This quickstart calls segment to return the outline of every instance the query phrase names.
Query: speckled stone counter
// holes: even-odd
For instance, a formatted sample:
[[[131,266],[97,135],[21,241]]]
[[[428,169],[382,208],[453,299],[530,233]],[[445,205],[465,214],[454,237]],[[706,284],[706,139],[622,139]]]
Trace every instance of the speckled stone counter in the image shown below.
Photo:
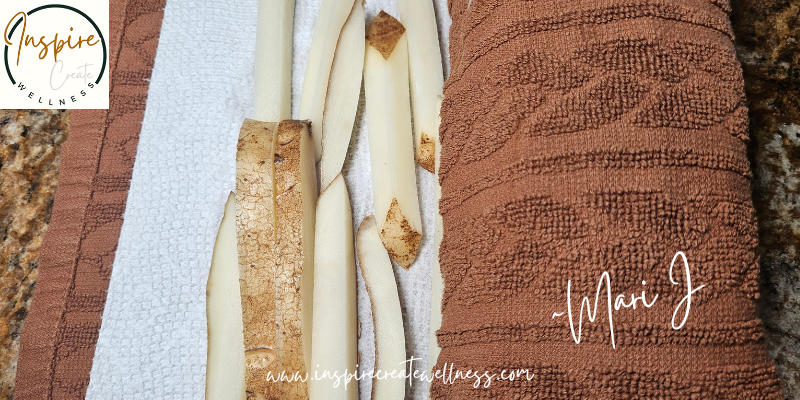
[[[787,399],[800,399],[800,0],[734,0],[732,4],[733,12],[731,17],[736,35],[737,52],[744,71],[745,87],[750,110],[751,153],[754,171],[753,195],[760,226],[761,272],[761,287],[760,312],[767,331],[767,345],[776,365]]]
[[[59,155],[62,142],[66,139],[69,113],[56,110],[0,110],[0,237],[2,241],[0,245],[0,344],[0,399],[12,399],[13,387],[19,347],[19,336],[24,319],[28,311],[38,272],[39,249],[48,226],[56,186],[58,181]]]

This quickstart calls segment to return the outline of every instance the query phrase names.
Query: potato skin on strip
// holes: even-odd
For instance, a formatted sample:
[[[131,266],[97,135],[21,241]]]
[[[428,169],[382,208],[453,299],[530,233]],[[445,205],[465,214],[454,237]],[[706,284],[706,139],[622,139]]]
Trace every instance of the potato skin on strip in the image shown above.
[[[422,224],[417,192],[413,134],[412,130],[408,67],[408,40],[404,30],[397,20],[383,12],[367,27],[368,35],[365,54],[364,83],[375,216],[381,239],[391,258],[405,268],[410,268],[416,257],[421,238]],[[390,43],[393,47],[389,56],[381,52],[380,43]],[[399,33],[397,39],[389,33]]]
[[[275,373],[278,367],[275,282],[276,268],[273,257],[275,232],[274,175],[273,149],[277,124],[246,119],[241,129],[237,145],[236,198],[236,220],[245,354],[245,382],[248,398],[277,395],[277,386],[266,379],[268,371]]]
[[[303,377],[308,370],[306,366],[310,363],[314,259],[314,222],[317,197],[313,142],[309,130],[309,121],[295,121],[287,120],[280,123],[276,134],[275,155],[276,251],[275,256],[277,267],[276,286],[277,296],[276,309],[279,351],[279,370],[291,375],[298,371]],[[281,399],[308,399],[308,384],[303,382],[279,382]]]
[[[429,0],[398,0],[397,3],[400,14],[400,21],[406,28],[406,35],[408,36],[409,74],[411,101],[414,118],[414,135],[416,150],[416,159],[418,164],[431,173],[435,173],[435,155],[438,144],[438,115],[437,100],[443,93],[444,75],[438,28],[433,3]]]
[[[247,397],[253,399],[308,399],[308,387],[306,381],[274,382],[282,372],[291,377],[296,373],[305,378],[310,347],[311,294],[313,290],[313,271],[314,209],[317,195],[313,144],[306,121],[284,121],[279,124],[247,120],[243,124],[237,148],[237,232],[245,355],[245,380]]]
[[[408,270],[415,259],[421,239],[421,234],[411,228],[408,218],[402,212],[399,206],[397,199],[393,199],[383,226],[380,232],[380,238],[385,245],[388,252],[392,259],[405,269]]]
[[[420,142],[418,143],[417,154],[417,163],[431,173],[435,173],[435,165],[436,143],[434,139],[429,136],[424,132],[421,132]]]
[[[400,38],[405,32],[404,26],[396,19],[384,11],[380,11],[366,30],[366,38],[370,45],[379,51],[387,61],[392,53]]]

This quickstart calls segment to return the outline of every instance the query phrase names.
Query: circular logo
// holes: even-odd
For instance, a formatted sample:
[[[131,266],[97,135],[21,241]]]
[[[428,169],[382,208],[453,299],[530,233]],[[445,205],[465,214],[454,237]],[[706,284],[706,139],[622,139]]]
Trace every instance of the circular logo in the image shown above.
[[[108,94],[97,89],[106,75],[108,53],[106,41],[100,28],[86,13],[74,7],[60,4],[47,4],[26,12],[20,11],[9,20],[4,30],[4,63],[9,85],[14,85],[16,95],[25,100],[25,104],[46,108],[78,108],[89,99]]]

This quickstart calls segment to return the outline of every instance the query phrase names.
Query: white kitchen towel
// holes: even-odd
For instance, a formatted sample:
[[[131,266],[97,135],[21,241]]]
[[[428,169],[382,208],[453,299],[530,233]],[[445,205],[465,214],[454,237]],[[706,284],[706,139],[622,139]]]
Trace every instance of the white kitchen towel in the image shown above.
[[[236,139],[243,119],[252,115],[256,12],[257,0],[235,0],[224,2],[205,0],[167,0],[130,189],[86,398],[90,400],[111,399],[198,399],[204,398],[207,338],[205,292],[213,245],[227,195],[234,188]],[[424,228],[420,255],[409,271],[395,267],[403,307],[408,357],[415,357],[414,369],[426,369],[431,264],[433,259],[434,176],[418,167],[417,174]],[[344,171],[351,197],[355,229],[373,210],[363,92]],[[296,118],[306,61],[320,0],[297,0],[295,11],[293,74],[293,114]],[[372,368],[374,363],[373,331],[369,300],[359,273],[359,302],[361,373]],[[447,35],[450,23],[445,0],[434,0],[447,72]],[[374,0],[364,4],[368,23],[382,9],[399,18],[394,0]],[[425,399],[425,385],[415,380],[407,391],[407,399]],[[371,381],[360,381],[361,399],[370,399]]]

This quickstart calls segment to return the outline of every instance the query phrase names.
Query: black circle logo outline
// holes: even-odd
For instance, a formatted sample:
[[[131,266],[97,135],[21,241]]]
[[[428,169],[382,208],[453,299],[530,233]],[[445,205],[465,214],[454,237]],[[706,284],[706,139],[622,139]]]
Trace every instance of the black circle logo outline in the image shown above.
[[[93,20],[87,15],[81,11],[73,7],[60,4],[52,4],[48,5],[45,5],[35,8],[27,13],[28,16],[40,10],[51,8],[62,8],[70,10],[77,13],[90,22],[97,32],[100,38],[103,49],[103,62],[100,73],[94,84],[98,84],[103,77],[107,62],[107,48],[105,40],[99,28]],[[5,45],[4,60],[7,74],[13,85],[17,83],[12,76],[8,62],[8,45]],[[23,21],[21,19],[16,22],[9,33],[8,39],[10,39],[18,25]]]

